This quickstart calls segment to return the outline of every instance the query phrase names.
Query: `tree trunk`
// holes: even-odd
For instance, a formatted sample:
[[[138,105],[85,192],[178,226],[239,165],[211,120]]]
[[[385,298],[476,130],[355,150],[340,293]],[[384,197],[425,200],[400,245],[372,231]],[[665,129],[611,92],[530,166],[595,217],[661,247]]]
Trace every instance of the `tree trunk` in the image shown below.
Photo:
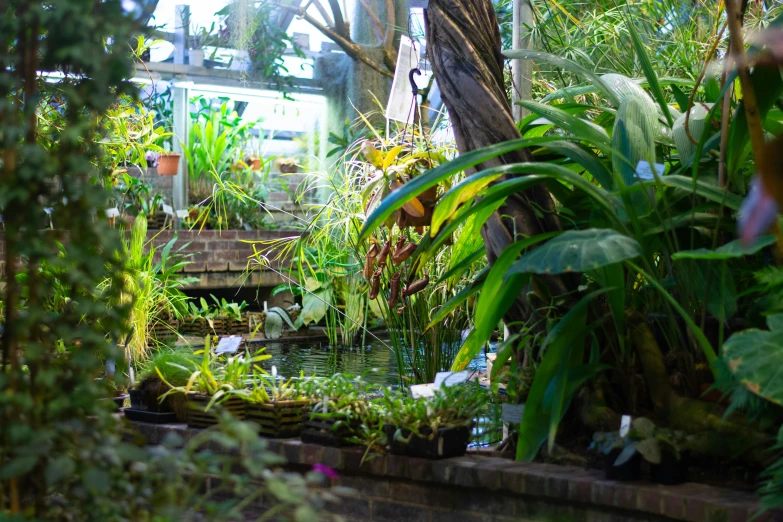
[[[504,59],[501,53],[501,41],[497,18],[491,0],[431,0],[425,14],[429,58],[453,127],[458,149],[462,153],[521,137],[514,121],[504,87]],[[532,236],[561,229],[550,194],[542,184],[510,197],[487,222],[482,230],[489,262],[493,263],[507,246],[523,236]],[[538,306],[551,304],[548,297],[544,297],[541,303],[531,303],[528,298],[530,288],[526,288],[517,298],[505,317],[506,323],[514,326],[531,318]],[[561,295],[576,287],[574,277],[553,277],[536,279],[532,288],[550,296]],[[521,149],[478,165],[474,171],[511,163],[528,162],[532,159],[529,150]]]

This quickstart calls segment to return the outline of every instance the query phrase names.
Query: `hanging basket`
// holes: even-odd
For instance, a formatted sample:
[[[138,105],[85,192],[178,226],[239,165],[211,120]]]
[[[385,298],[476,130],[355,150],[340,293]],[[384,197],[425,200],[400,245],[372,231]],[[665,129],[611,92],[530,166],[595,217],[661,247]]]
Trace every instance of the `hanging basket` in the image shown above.
[[[164,154],[159,157],[159,163],[157,169],[159,176],[175,176],[178,172],[179,166],[180,154]]]
[[[395,212],[395,222],[399,228],[412,228],[430,226],[432,221],[433,214],[437,201],[437,186],[429,189],[417,196],[418,201],[420,202],[424,210],[423,215],[419,216],[409,213],[404,207]]]

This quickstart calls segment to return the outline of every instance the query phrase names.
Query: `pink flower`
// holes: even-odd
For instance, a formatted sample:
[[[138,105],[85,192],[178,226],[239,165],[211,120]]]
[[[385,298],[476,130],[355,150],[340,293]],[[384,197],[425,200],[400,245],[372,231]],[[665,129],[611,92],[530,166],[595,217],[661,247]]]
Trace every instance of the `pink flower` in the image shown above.
[[[321,464],[313,464],[313,471],[318,472],[331,479],[335,479],[339,477],[338,473],[332,468],[328,466]]]

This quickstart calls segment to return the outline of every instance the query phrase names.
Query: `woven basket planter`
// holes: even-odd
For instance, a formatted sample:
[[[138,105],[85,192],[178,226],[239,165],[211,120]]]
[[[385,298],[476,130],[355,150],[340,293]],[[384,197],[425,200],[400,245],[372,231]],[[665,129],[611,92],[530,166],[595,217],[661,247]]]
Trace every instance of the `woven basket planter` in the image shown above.
[[[200,318],[193,320],[187,318],[180,322],[179,330],[182,335],[189,335],[202,337],[210,334],[211,332],[208,321],[206,319]]]
[[[226,410],[239,420],[243,420],[245,415],[245,401],[238,397],[231,397],[220,403],[215,405],[208,411],[204,411],[211,399],[210,396],[198,394],[190,394],[188,397],[188,403],[187,426],[193,428],[207,428],[218,424],[218,418],[215,414],[220,407]]]
[[[311,404],[309,400],[292,400],[267,403],[258,403],[246,402],[245,419],[256,424],[260,435],[271,438],[284,438],[297,437],[302,433],[304,420],[308,417]]]
[[[223,320],[223,335],[244,335],[249,333],[249,319],[247,316],[243,316],[242,320],[228,319]]]
[[[167,319],[156,322],[149,333],[151,341],[161,341],[175,337],[179,329],[179,321],[172,318]]]

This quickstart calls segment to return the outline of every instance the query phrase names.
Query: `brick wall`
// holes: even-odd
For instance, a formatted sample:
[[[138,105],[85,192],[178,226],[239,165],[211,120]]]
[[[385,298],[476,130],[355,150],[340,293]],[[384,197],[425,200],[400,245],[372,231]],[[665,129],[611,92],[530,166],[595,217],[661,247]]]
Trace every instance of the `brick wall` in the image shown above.
[[[328,448],[289,440],[267,440],[269,450],[284,457],[291,469],[305,471],[317,463],[333,467],[340,475],[333,484],[352,488],[352,492],[341,495],[341,502],[331,507],[333,511],[343,515],[348,522],[513,522],[668,522],[677,521],[700,522],[742,522],[750,520],[759,510],[758,498],[751,494],[693,483],[676,486],[661,486],[643,482],[616,482],[603,480],[603,473],[595,470],[541,463],[517,463],[511,460],[475,453],[464,457],[435,461],[389,455],[379,456],[361,464],[364,448]],[[137,423],[136,428],[152,444],[158,444],[166,434],[174,432],[186,440],[198,432],[181,425],[156,425]],[[783,521],[783,513],[772,510],[753,519],[759,522]]]
[[[225,231],[205,230],[181,230],[176,232],[179,240],[175,249],[189,242],[189,246],[182,252],[192,254],[190,265],[186,266],[184,271],[190,273],[217,272],[244,272],[254,252],[252,242],[259,242],[257,249],[260,251],[268,248],[260,243],[295,237],[300,234],[295,231],[268,231],[260,230],[246,231],[229,230]],[[149,231],[148,236],[157,247],[161,247],[170,241],[175,232],[171,230]],[[271,262],[272,267],[279,268],[279,263]]]

